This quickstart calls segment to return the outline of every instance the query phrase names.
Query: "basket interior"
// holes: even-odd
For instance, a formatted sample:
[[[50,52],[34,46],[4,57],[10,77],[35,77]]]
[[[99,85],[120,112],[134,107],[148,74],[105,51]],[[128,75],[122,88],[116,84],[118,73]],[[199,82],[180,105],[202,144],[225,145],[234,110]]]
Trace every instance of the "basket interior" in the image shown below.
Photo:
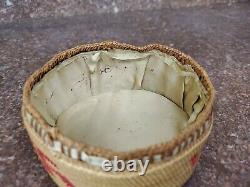
[[[31,93],[31,102],[49,124],[53,128],[57,128],[65,135],[76,141],[85,143],[90,145],[103,147],[117,151],[127,151],[171,140],[189,124],[195,120],[207,102],[206,92],[197,75],[189,65],[183,65],[174,57],[156,50],[142,53],[136,51],[117,49],[111,49],[113,50],[84,52],[65,60],[51,70],[37,83],[34,86]]]

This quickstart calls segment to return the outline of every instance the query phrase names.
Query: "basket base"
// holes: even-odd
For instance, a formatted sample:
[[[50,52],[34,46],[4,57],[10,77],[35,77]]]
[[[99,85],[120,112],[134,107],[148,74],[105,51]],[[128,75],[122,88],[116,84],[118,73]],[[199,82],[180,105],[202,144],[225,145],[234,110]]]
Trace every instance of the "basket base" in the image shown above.
[[[161,95],[145,90],[120,90],[122,91],[104,93],[96,96],[93,96],[72,106],[60,115],[57,121],[57,126],[65,136],[67,136],[77,141],[87,143],[94,146],[98,146],[118,151],[126,151],[144,147],[168,141],[177,135],[185,126],[188,120],[188,115],[179,107],[174,103]]]

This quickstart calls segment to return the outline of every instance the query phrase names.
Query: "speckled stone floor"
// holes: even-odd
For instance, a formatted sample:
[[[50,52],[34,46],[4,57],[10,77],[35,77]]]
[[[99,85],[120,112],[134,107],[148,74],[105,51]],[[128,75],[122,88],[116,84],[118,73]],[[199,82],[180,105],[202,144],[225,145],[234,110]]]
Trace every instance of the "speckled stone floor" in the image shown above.
[[[179,49],[194,57],[207,71],[217,91],[217,98],[215,104],[215,118],[214,129],[202,154],[200,162],[191,179],[186,183],[185,187],[222,186],[250,186],[250,124],[249,119],[250,103],[249,99],[250,89],[250,2],[233,5],[229,7],[225,5],[219,5],[214,7],[182,8],[175,10],[165,9],[142,11],[128,11],[116,13],[100,14],[92,14],[74,17],[57,19],[53,18],[25,19],[10,23],[0,24],[0,141],[0,186],[8,187],[15,186],[55,186],[43,169],[32,149],[31,144],[21,122],[20,111],[21,103],[22,87],[26,78],[49,59],[57,52],[83,43],[107,40],[116,40],[139,45],[150,43],[158,43],[166,44]]]

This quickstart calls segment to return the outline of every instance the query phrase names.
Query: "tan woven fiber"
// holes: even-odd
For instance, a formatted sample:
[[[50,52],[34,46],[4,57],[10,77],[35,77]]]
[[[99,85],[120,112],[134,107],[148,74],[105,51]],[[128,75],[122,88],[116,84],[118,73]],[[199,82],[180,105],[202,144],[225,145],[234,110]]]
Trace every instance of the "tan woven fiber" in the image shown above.
[[[145,176],[139,176],[138,173],[131,173],[127,172],[115,173],[104,172],[97,168],[89,166],[89,165],[78,161],[72,160],[60,153],[56,153],[50,150],[41,140],[34,131],[30,127],[28,123],[24,123],[30,137],[35,148],[39,148],[56,166],[56,170],[60,172],[64,176],[66,176],[69,181],[71,181],[74,186],[99,187],[149,187],[153,186],[155,187],[182,186],[188,179],[191,175],[195,167],[196,163],[195,162],[193,166],[191,162],[194,155],[198,158],[210,132],[212,128],[212,123],[206,134],[205,134],[198,140],[191,145],[190,148],[184,151],[180,154],[169,161],[157,163],[150,164]],[[56,174],[50,173],[50,175],[55,182],[60,186],[66,186],[62,179]]]
[[[42,67],[29,77],[25,84],[23,94],[22,116],[24,125],[27,131],[35,150],[45,169],[56,183],[58,186],[77,187],[163,187],[182,186],[191,176],[196,166],[203,147],[211,131],[213,124],[213,115],[212,110],[215,94],[214,88],[207,74],[201,66],[189,56],[175,49],[159,44],[151,44],[139,47],[123,43],[112,41],[98,43],[81,45],[57,54]],[[153,50],[158,50],[169,55],[174,56],[180,63],[190,65],[198,76],[207,92],[207,101],[205,106],[195,121],[190,124],[171,141],[125,152],[114,151],[101,147],[94,147],[87,144],[76,142],[60,133],[56,127],[50,126],[43,117],[32,104],[30,97],[33,86],[41,80],[44,75],[66,59],[83,52],[103,50],[109,49],[115,49],[134,50],[140,52],[145,52]],[[113,160],[115,156],[124,161],[135,159],[143,160],[146,156],[150,161],[149,166],[145,175],[141,176],[136,172],[103,172],[100,167],[92,165],[81,157],[83,153],[90,157],[101,158],[105,158]],[[156,156],[161,156],[160,160],[155,159]],[[71,153],[75,151],[75,156]]]
[[[24,87],[23,98],[23,105],[27,111],[33,116],[46,132],[51,141],[55,140],[59,140],[65,145],[71,147],[75,147],[79,150],[83,150],[89,155],[93,155],[107,158],[111,159],[115,154],[121,159],[127,160],[137,158],[141,158],[146,155],[152,159],[153,155],[157,154],[161,154],[172,153],[173,149],[184,141],[191,136],[192,136],[193,132],[198,131],[209,117],[211,113],[214,99],[214,90],[213,86],[208,77],[207,73],[190,57],[175,49],[167,47],[162,45],[156,44],[152,44],[145,46],[141,47],[137,47],[132,45],[110,41],[101,43],[89,44],[83,45],[67,50],[56,55],[46,64],[42,68],[38,70],[32,75],[29,78],[26,82]],[[115,49],[126,49],[135,50],[141,52],[149,51],[155,49],[165,53],[173,56],[183,64],[187,64],[191,65],[194,70],[199,77],[202,83],[206,89],[208,93],[208,100],[207,104],[196,120],[196,121],[191,124],[182,132],[171,141],[166,143],[160,144],[139,149],[127,152],[115,152],[111,150],[105,149],[101,147],[91,147],[86,144],[80,143],[75,142],[68,138],[62,135],[56,128],[52,128],[43,118],[32,105],[30,100],[30,96],[31,90],[35,83],[37,82],[49,71],[64,60],[77,54],[83,52],[96,50]]]

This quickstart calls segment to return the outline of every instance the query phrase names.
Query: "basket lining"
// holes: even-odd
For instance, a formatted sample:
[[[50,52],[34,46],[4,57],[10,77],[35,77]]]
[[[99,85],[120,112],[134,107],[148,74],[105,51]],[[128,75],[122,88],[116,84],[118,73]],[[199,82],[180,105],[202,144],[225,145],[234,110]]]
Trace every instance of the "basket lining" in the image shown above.
[[[140,52],[128,50],[113,49],[99,51],[83,52],[67,59],[45,74],[41,80],[35,84],[31,92],[31,101],[48,123],[52,126],[56,126],[57,120],[60,114],[64,112],[69,107],[89,97],[101,94],[107,92],[113,92],[121,90],[147,90],[161,95],[171,100],[189,115],[189,119],[188,124],[194,121],[205,105],[207,101],[206,96],[206,92],[197,75],[189,65],[183,65],[174,57],[161,52],[157,50],[153,50],[146,52]]]

